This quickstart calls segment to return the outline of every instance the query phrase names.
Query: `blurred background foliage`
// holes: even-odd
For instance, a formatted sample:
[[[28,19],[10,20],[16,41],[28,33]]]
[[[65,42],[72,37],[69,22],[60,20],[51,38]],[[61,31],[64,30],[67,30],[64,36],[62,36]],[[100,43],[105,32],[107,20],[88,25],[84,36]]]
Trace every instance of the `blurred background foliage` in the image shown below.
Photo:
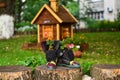
[[[96,30],[101,31],[116,31],[120,30],[120,20],[111,21],[107,20],[103,20],[99,21],[93,19],[87,18],[85,19],[87,26],[88,29],[92,29],[96,31]]]
[[[5,7],[1,8],[0,9],[0,15],[4,14],[8,14],[14,16],[15,22],[15,28],[18,28],[23,27],[27,25],[28,27],[28,25],[31,26],[30,23],[31,21],[40,9],[44,4],[50,4],[49,0],[0,0],[0,2],[5,3],[6,5]],[[77,2],[78,1],[80,0],[59,0],[59,5],[63,5],[67,7],[70,12],[77,18],[79,17],[78,14],[78,10],[79,6]]]
[[[49,4],[49,0],[0,0],[1,3],[1,1],[5,3],[6,3],[6,7],[4,8],[0,8],[0,15],[3,14],[8,14],[14,16],[15,28],[16,31],[18,28],[28,26],[32,27],[34,26],[30,24],[31,21],[40,9],[44,4]],[[59,0],[59,5],[64,5],[78,20],[82,20],[85,21],[88,29],[98,30],[102,30],[105,29],[105,30],[109,29],[116,30],[114,29],[119,30],[120,30],[120,14],[119,12],[117,18],[114,22],[103,20],[99,21],[89,18],[86,17],[82,18],[78,17],[82,14],[79,13],[79,4],[80,6],[79,1],[81,0]],[[89,8],[86,10],[90,10]]]
[[[16,0],[14,4],[15,4],[15,9],[14,10],[15,16],[14,14],[15,18],[15,27],[17,28],[22,27],[27,24],[28,25],[30,25],[31,20],[32,20],[37,13],[44,4],[49,4],[49,0]],[[66,6],[73,15],[78,18],[78,13],[79,15],[78,9],[79,7],[77,6],[80,6],[76,4],[78,4],[77,1],[71,0],[59,0],[59,5],[63,5]],[[22,24],[24,25],[21,25]]]

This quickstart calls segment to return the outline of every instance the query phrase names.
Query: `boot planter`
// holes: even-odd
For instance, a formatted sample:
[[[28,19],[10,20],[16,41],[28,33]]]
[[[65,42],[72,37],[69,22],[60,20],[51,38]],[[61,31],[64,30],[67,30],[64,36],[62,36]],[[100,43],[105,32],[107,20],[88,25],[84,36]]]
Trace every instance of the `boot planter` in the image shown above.
[[[82,52],[79,50],[75,51],[73,51],[74,55],[74,57],[78,57],[77,58],[82,56],[83,52]]]
[[[80,44],[80,51],[82,51],[83,53],[83,51],[88,49],[89,48],[89,44],[87,43],[84,43]]]

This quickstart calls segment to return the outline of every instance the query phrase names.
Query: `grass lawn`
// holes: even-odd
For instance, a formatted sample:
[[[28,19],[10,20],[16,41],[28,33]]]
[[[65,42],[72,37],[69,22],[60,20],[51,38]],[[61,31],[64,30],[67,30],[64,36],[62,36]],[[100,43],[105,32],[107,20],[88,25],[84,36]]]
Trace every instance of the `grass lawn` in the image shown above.
[[[87,42],[89,43],[89,49],[86,51],[85,51],[84,55],[79,59],[83,62],[84,61],[89,62],[91,61],[95,63],[105,63],[116,64],[120,64],[120,32],[103,32],[101,33],[84,33],[87,38]]]
[[[101,64],[105,63],[106,64],[120,64],[120,32],[98,32],[100,33],[96,32],[98,33],[84,33],[87,38],[87,42],[89,43],[89,49],[84,52],[81,58],[75,58],[75,60],[79,62],[82,66],[83,68],[84,66],[84,73],[85,71],[87,72],[93,63],[94,64],[99,64],[97,63]],[[23,43],[28,42],[36,36],[34,35],[26,35],[22,36],[16,36],[8,40],[0,40],[0,66],[5,65],[14,65],[21,64],[18,62],[23,61],[28,57],[29,57],[36,56],[34,57],[42,56],[42,58],[45,58],[44,54],[41,51],[37,50],[22,50],[22,47]],[[77,35],[81,34],[83,33],[77,33]]]
[[[26,58],[34,56],[36,57],[40,55],[40,53],[43,53],[38,50],[23,50],[22,47],[23,43],[30,42],[30,40],[34,38],[36,36],[32,35],[25,35],[23,36],[15,36],[12,38],[8,40],[0,40],[0,65],[16,65],[21,64],[18,62],[23,61],[26,59]],[[43,57],[44,59],[44,56]]]

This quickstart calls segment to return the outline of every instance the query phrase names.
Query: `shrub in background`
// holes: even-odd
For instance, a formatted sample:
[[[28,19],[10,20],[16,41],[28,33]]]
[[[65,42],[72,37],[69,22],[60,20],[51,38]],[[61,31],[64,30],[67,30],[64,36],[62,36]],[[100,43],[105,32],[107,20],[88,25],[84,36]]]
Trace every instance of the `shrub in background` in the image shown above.
[[[25,21],[27,22],[23,22],[17,23],[15,21],[15,28],[17,28],[17,29],[24,26],[30,25],[30,22]]]
[[[97,29],[98,27],[97,28],[98,24],[97,21],[95,19],[87,18],[86,20],[87,24],[87,28],[92,29]]]
[[[120,21],[118,20],[116,20],[114,24],[115,24],[115,28],[119,30],[120,30]]]
[[[120,28],[118,28],[120,24],[119,21],[110,21],[102,20],[104,21],[99,21],[98,24],[99,29],[110,29],[108,30],[114,29],[118,30]],[[96,27],[97,27],[97,26],[96,25]]]
[[[22,32],[20,33],[32,31],[37,31],[37,26],[35,25],[31,25],[30,22],[26,21],[22,21],[24,22],[15,23],[17,22],[13,23],[15,24],[15,32]]]
[[[105,20],[98,21],[94,19],[86,18],[85,20],[87,24],[87,28],[89,29],[98,30],[120,30],[120,21],[118,20],[113,21]]]
[[[15,23],[15,31],[18,32],[28,32],[33,31],[37,32],[37,26],[35,25],[31,25],[30,22],[26,22],[28,21],[25,22]]]
[[[37,31],[37,28],[34,26],[26,26],[28,25],[21,27],[16,30],[22,32],[33,31]]]

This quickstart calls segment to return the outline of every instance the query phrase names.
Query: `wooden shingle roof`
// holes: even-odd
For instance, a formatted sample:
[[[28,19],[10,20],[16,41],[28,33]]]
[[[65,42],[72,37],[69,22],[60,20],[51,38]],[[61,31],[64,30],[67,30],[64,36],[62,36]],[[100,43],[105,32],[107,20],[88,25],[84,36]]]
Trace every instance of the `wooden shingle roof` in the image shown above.
[[[79,22],[77,20],[66,8],[62,5],[63,6],[59,6],[59,10],[56,14],[60,17],[61,20],[62,18],[63,23],[74,23]]]
[[[39,11],[36,16],[35,16],[31,22],[31,24],[37,24],[35,23],[36,21],[36,20],[40,19],[38,18],[44,10],[45,9],[49,11],[49,14],[50,12],[52,16],[60,23],[77,23],[78,22],[76,18],[63,6],[59,6],[59,8],[58,12],[55,12],[51,7],[46,4],[39,10]]]

